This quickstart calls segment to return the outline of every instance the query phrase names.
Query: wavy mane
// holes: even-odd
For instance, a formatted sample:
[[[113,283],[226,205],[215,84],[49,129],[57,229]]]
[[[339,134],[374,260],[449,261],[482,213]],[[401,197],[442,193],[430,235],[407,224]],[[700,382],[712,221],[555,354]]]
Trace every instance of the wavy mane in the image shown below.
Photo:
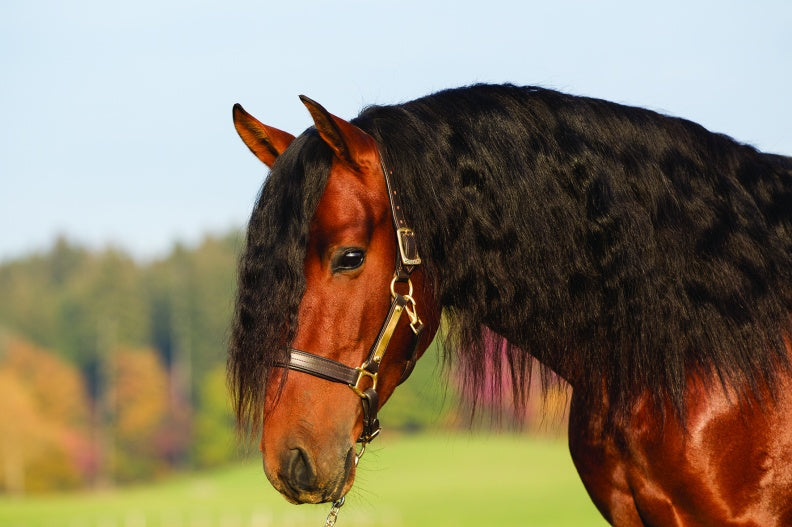
[[[241,431],[252,433],[260,426],[267,378],[274,363],[285,358],[297,329],[297,310],[305,288],[304,263],[310,223],[324,189],[329,173],[332,154],[314,131],[309,130],[294,141],[294,145],[279,157],[263,185],[248,226],[245,248],[239,263],[236,305],[227,363],[227,375],[238,425]]]
[[[659,406],[668,398],[680,414],[684,407],[686,377],[693,373],[715,374],[742,394],[775,387],[775,373],[789,367],[784,339],[792,336],[792,167],[789,158],[764,154],[693,123],[646,110],[530,87],[480,85],[437,93],[402,105],[367,107],[353,123],[374,136],[401,192],[437,297],[448,320],[446,342],[470,387],[488,385],[481,380],[484,371],[501,371],[499,360],[509,365],[516,399],[527,393],[532,355],[589,395],[594,408],[601,402],[603,383],[614,413],[624,410],[635,397],[650,390]],[[296,307],[304,287],[301,274],[307,226],[323,188],[330,161],[311,135],[301,137],[302,149],[290,147],[288,159],[279,160],[265,185],[250,224],[247,249],[240,265],[240,290],[228,371],[237,391],[237,416],[254,413],[271,353],[284,351],[294,332]],[[486,353],[493,348],[489,330],[502,342],[504,353]]]

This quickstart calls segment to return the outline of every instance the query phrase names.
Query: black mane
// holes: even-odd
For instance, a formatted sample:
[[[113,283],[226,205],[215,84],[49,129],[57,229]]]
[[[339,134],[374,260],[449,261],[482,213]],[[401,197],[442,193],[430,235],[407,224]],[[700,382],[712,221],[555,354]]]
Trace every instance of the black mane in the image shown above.
[[[483,386],[481,379],[484,363],[500,360],[482,336],[486,327],[508,342],[506,358],[518,398],[524,394],[531,354],[567,378],[597,404],[603,381],[616,412],[649,388],[659,402],[668,396],[678,411],[684,408],[685,377],[692,373],[714,374],[743,393],[774,385],[776,371],[788,367],[784,339],[792,335],[792,162],[787,158],[765,154],[687,121],[644,110],[537,88],[481,85],[446,91],[400,105],[368,108],[353,122],[374,136],[403,196],[430,277],[448,320],[448,341],[471,386]],[[281,193],[294,191],[281,173],[294,167],[280,159],[265,186],[251,222],[247,254],[243,257],[237,318],[230,361],[232,379],[249,391],[254,374],[240,372],[242,363],[261,370],[268,353],[285,348],[290,335],[270,341],[278,346],[251,349],[250,324],[294,328],[294,310],[302,292],[300,249],[312,211],[324,182],[320,177],[306,185],[311,199],[303,199],[298,220],[267,204]],[[252,265],[267,269],[280,260],[290,280],[282,291],[291,302],[268,312],[269,322],[254,322],[258,303],[271,294],[257,290],[276,279],[249,272]],[[285,237],[271,236],[268,250],[257,246],[260,231],[287,228],[294,230]],[[310,160],[309,151],[291,155]],[[330,169],[325,152],[322,173]]]
[[[227,373],[239,428],[251,433],[260,426],[266,382],[271,368],[277,361],[284,359],[297,329],[297,310],[305,288],[304,263],[310,222],[326,184],[332,153],[312,129],[294,140],[293,145],[279,157],[262,188],[247,229],[246,247],[239,263],[237,300],[227,363]]]

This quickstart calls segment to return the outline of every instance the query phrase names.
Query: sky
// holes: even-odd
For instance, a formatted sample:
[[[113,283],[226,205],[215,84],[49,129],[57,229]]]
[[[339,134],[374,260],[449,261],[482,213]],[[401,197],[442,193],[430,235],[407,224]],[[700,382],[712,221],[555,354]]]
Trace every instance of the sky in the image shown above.
[[[245,225],[267,171],[242,144],[232,127],[231,108],[237,101],[263,122],[297,135],[312,123],[297,95],[308,95],[337,115],[351,119],[366,105],[404,102],[441,89],[481,82],[536,85],[643,107],[686,118],[767,151],[792,155],[792,1],[574,1],[291,0],[282,2],[223,0],[137,0],[131,3],[102,0],[4,0],[0,4],[0,262],[48,249],[59,235],[95,250],[112,245],[144,261],[166,255],[174,243],[195,244],[207,233],[216,234]]]

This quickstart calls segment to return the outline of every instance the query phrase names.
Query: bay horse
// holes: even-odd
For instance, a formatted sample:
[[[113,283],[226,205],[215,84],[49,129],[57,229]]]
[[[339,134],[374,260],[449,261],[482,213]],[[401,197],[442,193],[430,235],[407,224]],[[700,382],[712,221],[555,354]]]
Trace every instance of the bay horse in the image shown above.
[[[792,158],[764,153],[688,121],[647,110],[535,87],[479,85],[440,92],[400,105],[370,107],[348,122],[306,97],[301,97],[315,124],[298,137],[263,124],[235,104],[234,125],[248,148],[271,169],[251,216],[240,264],[235,319],[229,348],[228,373],[239,427],[253,434],[260,425],[264,471],[274,487],[293,503],[335,502],[335,512],[352,485],[361,450],[379,431],[377,412],[407,375],[440,327],[446,349],[456,360],[469,389],[493,385],[482,377],[506,367],[516,404],[526,395],[533,356],[541,363],[545,382],[557,375],[572,387],[568,436],[572,459],[593,502],[608,522],[617,526],[791,526],[792,515]]]

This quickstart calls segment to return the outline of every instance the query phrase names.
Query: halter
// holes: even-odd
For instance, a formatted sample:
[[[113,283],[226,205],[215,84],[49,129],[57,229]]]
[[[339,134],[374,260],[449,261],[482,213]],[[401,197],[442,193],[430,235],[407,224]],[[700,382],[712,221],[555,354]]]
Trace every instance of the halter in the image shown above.
[[[363,430],[357,441],[364,446],[377,436],[381,430],[377,416],[379,401],[377,386],[379,367],[400,319],[404,312],[409,316],[412,334],[407,363],[398,384],[405,381],[413,370],[416,360],[415,353],[424,326],[417,314],[410,275],[421,262],[418,252],[414,232],[407,225],[399,195],[391,183],[392,172],[387,170],[381,156],[380,161],[386,185],[397,242],[397,254],[394,275],[390,283],[391,305],[387,315],[365,361],[358,367],[350,367],[342,363],[291,347],[288,361],[276,365],[321,378],[325,380],[348,385],[361,400],[363,415]],[[407,287],[406,295],[397,291]]]

